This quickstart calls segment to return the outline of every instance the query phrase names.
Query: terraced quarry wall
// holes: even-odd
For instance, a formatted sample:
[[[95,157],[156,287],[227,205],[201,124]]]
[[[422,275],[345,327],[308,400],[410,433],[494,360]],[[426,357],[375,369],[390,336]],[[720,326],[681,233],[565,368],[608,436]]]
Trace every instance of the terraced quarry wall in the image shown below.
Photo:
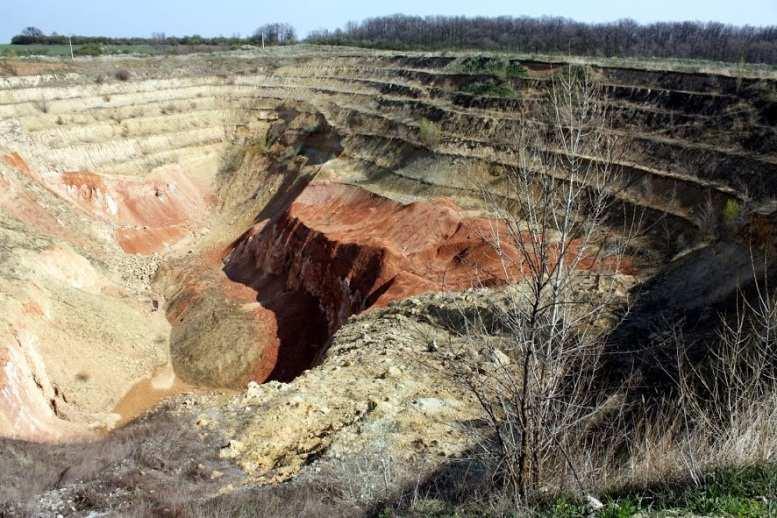
[[[113,427],[124,394],[170,364],[181,380],[159,381],[160,396],[177,383],[242,389],[248,381],[289,380],[321,360],[327,340],[351,314],[419,293],[504,283],[505,276],[487,268],[493,261],[475,229],[486,216],[480,186],[504,196],[503,172],[517,163],[516,139],[522,107],[535,103],[560,64],[525,62],[527,76],[508,79],[516,97],[486,97],[462,93],[468,85],[491,77],[457,71],[455,58],[345,50],[327,52],[306,48],[280,54],[239,54],[41,64],[37,74],[0,77],[0,415],[0,434],[51,440]],[[643,215],[648,230],[643,249],[643,270],[707,239],[725,217],[725,206],[767,203],[777,191],[777,106],[773,81],[711,75],[600,68],[593,70],[604,86],[616,132],[629,146],[619,163],[623,179],[611,189],[626,210]],[[421,121],[431,121],[440,131],[433,143],[421,134]],[[113,70],[128,68],[130,81],[115,80]]]

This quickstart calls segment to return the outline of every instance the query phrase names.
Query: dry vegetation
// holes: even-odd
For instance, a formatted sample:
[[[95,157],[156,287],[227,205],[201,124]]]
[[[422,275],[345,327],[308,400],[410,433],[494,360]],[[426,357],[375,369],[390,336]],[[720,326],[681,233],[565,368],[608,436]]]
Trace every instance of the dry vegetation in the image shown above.
[[[207,454],[217,438],[203,439],[186,420],[161,411],[152,418],[143,420],[113,434],[106,439],[78,444],[44,445],[6,439],[2,441],[3,454],[0,458],[0,514],[12,516],[30,516],[49,511],[71,511],[108,510],[131,513],[138,508],[150,509],[163,508],[189,501],[192,494],[207,495],[208,489],[203,481],[213,469],[227,470],[213,454]],[[197,465],[208,464],[208,471]]]
[[[776,302],[765,284],[756,283],[756,293],[741,297],[736,315],[721,315],[719,333],[700,344],[684,334],[682,322],[676,322],[650,342],[655,351],[630,349],[625,355],[661,358],[660,376],[648,376],[633,361],[624,368],[622,344],[612,344],[606,332],[617,320],[620,300],[608,279],[618,275],[630,240],[636,236],[639,225],[629,225],[603,239],[612,185],[618,185],[617,169],[611,166],[621,147],[607,130],[607,117],[589,74],[571,69],[552,84],[539,125],[524,124],[519,136],[521,165],[507,173],[506,183],[520,203],[507,214],[507,233],[489,236],[498,252],[509,242],[519,251],[517,257],[502,253],[505,271],[521,273],[520,288],[512,292],[507,305],[485,315],[460,308],[465,324],[462,334],[474,347],[452,376],[471,390],[482,407],[484,419],[471,430],[476,445],[469,456],[440,474],[420,490],[430,498],[418,500],[416,486],[394,507],[402,514],[415,515],[457,513],[581,515],[594,510],[614,517],[675,507],[683,512],[760,516],[777,512],[777,471],[774,466],[777,443],[777,349],[775,345]],[[608,273],[599,276],[599,293],[581,291],[579,267],[597,265]],[[595,165],[579,163],[574,157],[592,154],[613,159]],[[480,370],[477,356],[494,358],[498,367],[490,371]],[[564,159],[551,160],[541,149],[564,149]],[[566,182],[554,181],[552,171],[565,170]],[[733,218],[728,207],[724,218]]]
[[[191,417],[172,412],[174,404],[167,404],[152,414],[100,440],[78,444],[45,445],[7,439],[0,441],[0,516],[83,516],[95,511],[113,516],[172,516],[203,517],[298,516],[322,517],[356,515],[359,508],[345,500],[346,490],[334,481],[310,481],[269,488],[248,488],[219,497],[220,489],[230,483],[239,486],[243,473],[227,461],[220,459],[218,453],[225,441],[213,435],[202,435],[192,423]]]
[[[128,81],[131,77],[131,73],[127,70],[125,69],[119,69],[114,75],[117,80],[124,82]]]

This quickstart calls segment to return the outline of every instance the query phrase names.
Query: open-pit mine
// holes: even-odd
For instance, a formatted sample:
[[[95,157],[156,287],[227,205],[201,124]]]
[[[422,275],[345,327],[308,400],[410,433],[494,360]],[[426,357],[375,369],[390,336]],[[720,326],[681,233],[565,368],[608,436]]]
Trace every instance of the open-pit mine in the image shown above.
[[[283,482],[325,462],[373,450],[401,458],[452,458],[472,446],[469,434],[454,425],[478,417],[472,394],[445,376],[459,359],[452,344],[464,340],[455,328],[457,308],[483,306],[498,299],[501,287],[520,279],[522,271],[505,268],[503,257],[519,253],[508,246],[496,251],[487,237],[504,223],[484,200],[484,191],[510,205],[501,178],[519,159],[515,147],[522,106],[534,101],[565,63],[516,60],[527,74],[507,79],[515,97],[466,94],[468,84],[490,80],[489,75],[460,71],[461,56],[299,46],[275,51],[236,51],[210,55],[6,61],[0,75],[0,436],[52,448],[67,444],[97,444],[149,422],[176,417],[209,449],[193,462],[207,480],[201,496],[223,494],[244,483]],[[763,78],[591,65],[590,69],[602,86],[613,128],[628,150],[617,161],[622,180],[612,192],[622,213],[638,214],[644,231],[627,252],[628,264],[613,281],[625,302],[633,286],[653,282],[641,306],[694,310],[724,301],[740,287],[750,268],[748,242],[772,231],[770,202],[777,194],[777,103],[763,92],[775,90],[775,81]],[[749,219],[723,233],[711,231],[734,208],[754,207]],[[600,266],[579,265],[592,271],[584,290],[597,293]],[[56,512],[56,505],[41,501],[40,513]],[[483,356],[482,370],[499,361]],[[647,324],[635,320],[627,335]],[[595,163],[604,157],[577,157]]]

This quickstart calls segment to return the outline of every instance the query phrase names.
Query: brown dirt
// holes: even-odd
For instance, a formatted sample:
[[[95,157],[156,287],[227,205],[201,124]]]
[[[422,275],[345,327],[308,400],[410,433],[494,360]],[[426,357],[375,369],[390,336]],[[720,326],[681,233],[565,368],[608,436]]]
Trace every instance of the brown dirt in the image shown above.
[[[17,76],[30,75],[47,74],[68,71],[74,68],[70,65],[65,63],[49,62],[40,62],[21,60],[1,60],[2,67],[11,75]]]
[[[164,400],[177,395],[203,393],[205,390],[188,384],[176,376],[172,366],[168,364],[137,382],[120,400],[113,411],[119,418],[117,425],[122,426],[141,416]]]

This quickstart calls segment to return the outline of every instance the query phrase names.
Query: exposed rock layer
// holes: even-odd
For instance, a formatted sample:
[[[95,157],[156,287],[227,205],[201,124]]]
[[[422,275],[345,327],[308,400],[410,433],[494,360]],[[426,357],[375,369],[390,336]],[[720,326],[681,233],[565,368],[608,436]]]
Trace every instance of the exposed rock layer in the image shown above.
[[[490,78],[457,70],[455,57],[301,48],[268,57],[250,53],[126,61],[94,60],[72,63],[19,63],[14,77],[0,77],[0,301],[0,357],[4,371],[2,428],[30,437],[57,437],[60,419],[102,426],[111,421],[110,410],[131,384],[167,362],[168,334],[177,364],[195,380],[238,387],[250,379],[287,378],[309,365],[317,348],[301,348],[304,342],[318,346],[352,313],[423,291],[470,285],[472,267],[491,268],[493,261],[477,246],[478,221],[454,215],[454,205],[427,202],[445,196],[467,209],[482,208],[478,184],[500,193],[500,173],[517,163],[512,136],[522,121],[515,113],[536,100],[560,64],[527,62],[528,76],[510,79],[516,98],[481,97],[462,92],[467,86]],[[749,196],[757,202],[777,194],[774,80],[594,66],[611,106],[616,132],[629,143],[630,154],[620,166],[628,182],[617,194],[624,206],[641,211],[669,255],[698,241],[700,232],[721,224],[727,204],[740,207]],[[220,270],[224,249],[250,227],[232,251],[226,272],[249,286],[229,281]],[[320,181],[358,186],[384,198],[340,187],[305,186],[314,175]],[[419,121],[432,121],[440,132],[436,143],[422,137]],[[165,254],[157,291],[148,286],[159,260],[153,253]],[[327,220],[320,211],[360,215],[356,226],[344,216]],[[168,294],[171,329],[162,318],[164,301],[156,291]],[[111,79],[119,66],[131,70],[131,82]],[[501,282],[499,274],[489,271],[475,276],[479,282]],[[410,235],[392,234],[388,225],[406,225]],[[289,251],[305,243],[309,255]],[[286,363],[282,350],[295,351]],[[246,156],[226,152],[235,146]],[[293,246],[271,248],[282,240]]]
[[[403,205],[355,187],[333,184],[315,184],[307,187],[285,213],[254,226],[236,242],[226,261],[225,271],[232,280],[248,285],[256,291],[259,303],[274,314],[279,332],[277,363],[268,378],[287,381],[310,366],[320,347],[352,314],[424,292],[454,290],[504,283],[514,267],[509,258],[502,262],[490,243],[496,230],[486,220],[464,217],[459,207],[445,199]],[[515,250],[504,250],[505,254],[515,257]]]

